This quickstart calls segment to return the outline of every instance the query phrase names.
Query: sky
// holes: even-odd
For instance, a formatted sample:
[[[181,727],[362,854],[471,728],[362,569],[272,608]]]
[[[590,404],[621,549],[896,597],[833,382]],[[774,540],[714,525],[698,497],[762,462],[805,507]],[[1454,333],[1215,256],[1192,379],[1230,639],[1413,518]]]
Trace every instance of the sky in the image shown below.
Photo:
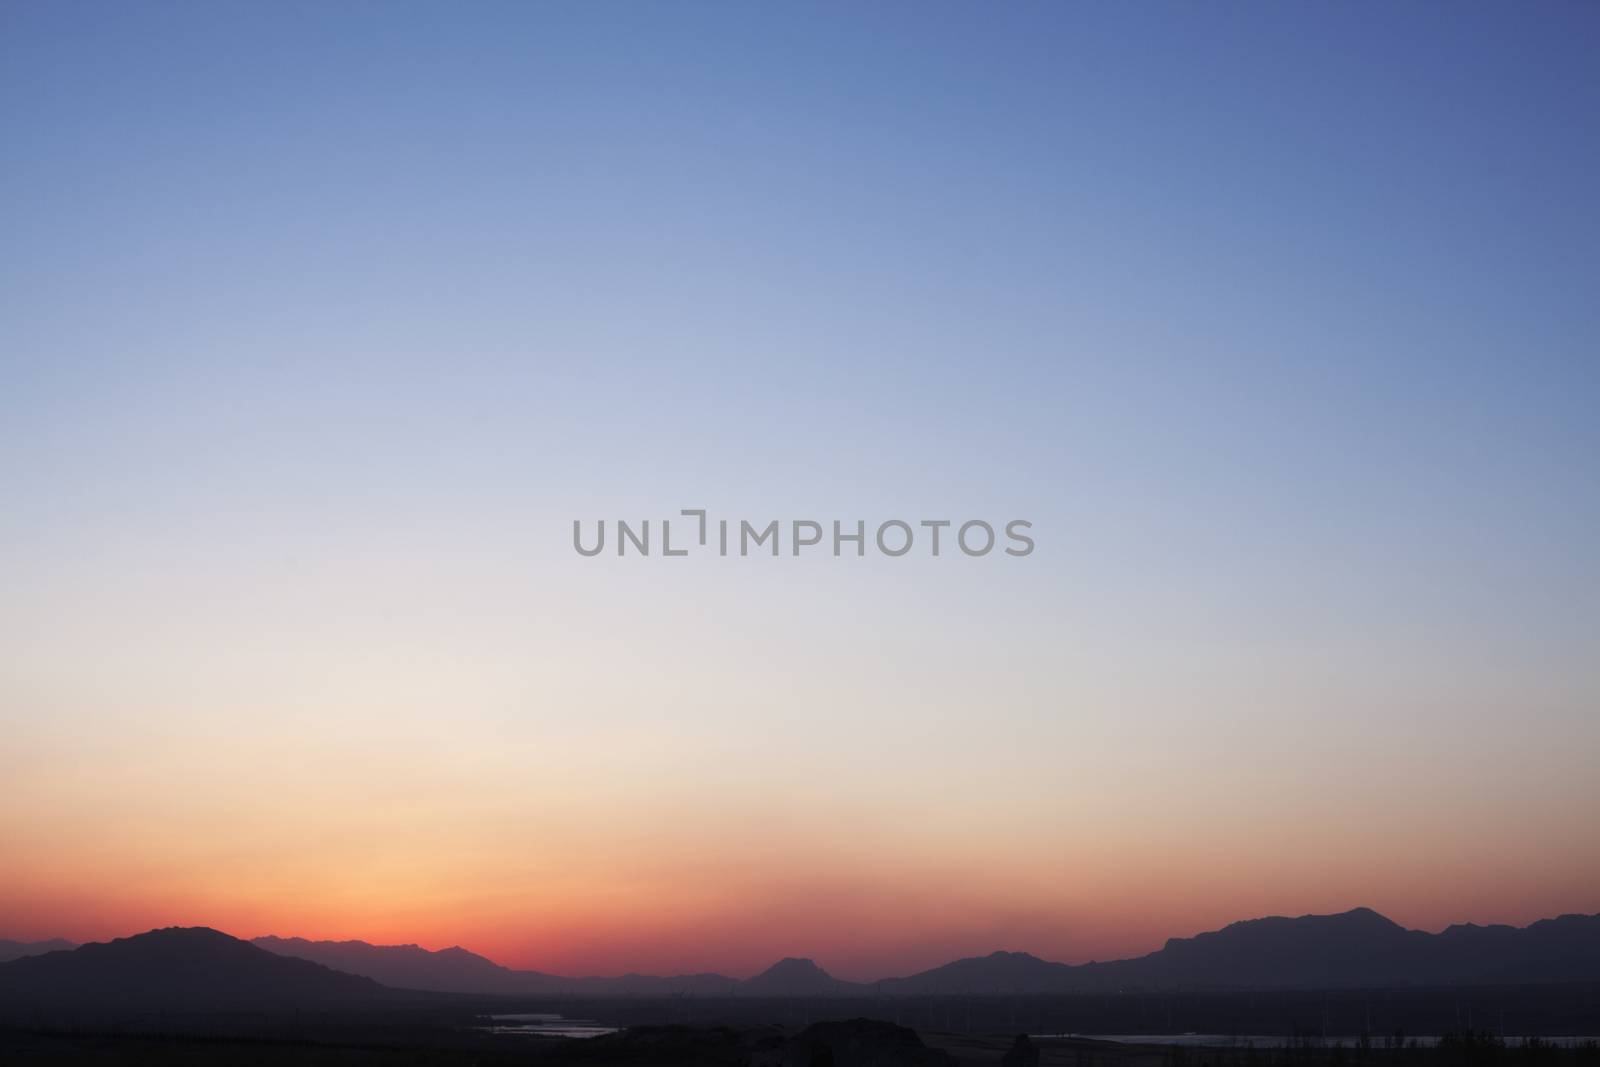
[[[782,955],[810,956],[842,978],[875,978],[1005,948],[1071,962],[1127,956],[1239,918],[1372,907],[1421,929],[1600,911],[1600,404],[1599,11],[1590,4],[1107,4],[11,3],[0,8],[0,937],[98,939],[176,923],[258,934],[467,946],[508,964],[564,973],[756,971]],[[685,507],[732,519],[1031,521],[1031,555],[864,557],[578,556],[571,523],[676,518]]]

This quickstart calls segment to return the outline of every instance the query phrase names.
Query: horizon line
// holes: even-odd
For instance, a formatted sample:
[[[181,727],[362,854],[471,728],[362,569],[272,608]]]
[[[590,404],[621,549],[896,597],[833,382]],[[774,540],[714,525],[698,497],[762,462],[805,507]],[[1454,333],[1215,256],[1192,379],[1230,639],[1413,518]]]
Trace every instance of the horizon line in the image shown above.
[[[1048,964],[1073,968],[1143,959],[1161,952],[1174,941],[1188,940],[1243,924],[1274,920],[1296,921],[1308,919],[1338,918],[1367,912],[1404,931],[1439,936],[1450,929],[1503,927],[1522,931],[1540,923],[1569,918],[1600,918],[1600,912],[1565,912],[1533,919],[1522,925],[1503,923],[1452,922],[1436,931],[1402,925],[1371,906],[1359,905],[1341,911],[1304,913],[1299,915],[1269,914],[1233,920],[1220,926],[1185,935],[1170,935],[1159,947],[1140,954],[1106,959],[1089,959],[1074,963],[1050,959],[1025,949],[995,949],[987,953],[960,955],[921,970],[866,979],[840,979],[811,956],[784,955],[765,967],[743,977],[718,970],[678,971],[660,974],[631,969],[618,973],[591,973],[563,974],[536,968],[511,966],[459,943],[431,949],[416,942],[376,942],[358,938],[309,938],[296,935],[261,934],[244,937],[205,923],[160,925],[103,940],[77,941],[63,937],[28,939],[0,937],[18,944],[41,944],[53,941],[67,942],[73,948],[52,951],[72,951],[90,944],[105,944],[169,930],[208,930],[251,945],[261,940],[300,941],[310,944],[337,944],[360,945],[375,949],[414,949],[431,955],[454,950],[468,953],[506,971],[577,981],[634,977],[658,979],[716,977],[738,982],[750,981],[789,961],[808,963],[839,983],[869,986],[888,981],[910,978],[965,960],[985,959],[1000,955],[1026,956]]]

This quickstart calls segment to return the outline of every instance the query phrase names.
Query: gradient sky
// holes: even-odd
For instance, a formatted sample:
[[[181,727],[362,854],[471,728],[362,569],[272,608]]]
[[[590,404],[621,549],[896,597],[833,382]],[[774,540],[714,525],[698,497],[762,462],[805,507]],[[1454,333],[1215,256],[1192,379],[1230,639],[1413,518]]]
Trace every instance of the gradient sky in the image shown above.
[[[791,953],[857,979],[1007,947],[1071,961],[1133,954],[1240,917],[1370,906],[1422,928],[1600,910],[1600,63],[1600,9],[1591,4],[423,4],[9,3],[0,12],[0,936],[91,939],[192,922],[236,932],[466,945],[511,964],[568,972],[754,970]],[[571,520],[662,517],[689,506],[736,519],[1030,518],[1039,548],[1027,559],[579,559]]]

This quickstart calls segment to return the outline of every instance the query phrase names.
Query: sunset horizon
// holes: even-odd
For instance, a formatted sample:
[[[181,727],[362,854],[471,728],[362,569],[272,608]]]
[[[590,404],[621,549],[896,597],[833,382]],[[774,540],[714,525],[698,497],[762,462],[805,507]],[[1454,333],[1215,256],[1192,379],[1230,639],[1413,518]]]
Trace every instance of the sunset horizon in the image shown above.
[[[247,942],[269,939],[364,943],[376,947],[416,947],[432,953],[454,948],[465,950],[506,968],[568,977],[644,975],[667,977],[694,974],[720,974],[736,980],[754,977],[785,959],[802,959],[816,963],[835,978],[864,983],[911,975],[958,960],[1000,954],[1017,953],[1071,965],[1137,958],[1159,950],[1171,939],[1189,938],[1235,924],[1266,918],[1326,918],[1368,910],[1406,929],[1438,934],[1452,926],[1508,926],[1519,929],[1535,922],[1567,916],[1600,916],[1600,912],[1576,908],[1517,921],[1463,918],[1429,927],[1402,921],[1378,908],[1352,904],[1347,908],[1316,912],[1281,912],[1244,916],[1196,929],[1173,932],[1152,943],[1123,952],[1070,958],[1020,944],[998,944],[985,949],[955,950],[948,954],[922,952],[923,960],[899,965],[887,964],[874,971],[854,973],[833,964],[834,957],[798,948],[770,954],[760,964],[741,967],[663,964],[655,967],[621,963],[609,968],[594,968],[578,963],[562,966],[545,965],[538,958],[518,959],[476,945],[447,940],[425,941],[410,937],[378,938],[355,935],[311,934],[281,930],[244,931],[212,922],[196,921],[157,923],[136,929],[90,937],[54,936],[13,936],[0,929],[0,936],[23,943],[61,939],[80,944],[124,938],[162,929],[212,929]],[[749,951],[737,958],[756,958]]]
[[[1592,2],[1327,4],[889,1],[871,4],[497,0],[0,0],[0,939],[85,946],[0,960],[0,1056],[274,1067],[328,1051],[328,1067],[538,1062],[558,1067],[1600,1067],[1600,925],[1600,6]],[[257,938],[463,948],[494,962],[314,948],[275,954]],[[1261,1038],[1309,1058],[1184,1060],[1193,1036]],[[727,975],[720,984],[540,980]],[[1514,1037],[1576,1041],[1548,1063]],[[872,996],[893,986],[931,1002],[881,1009]]]

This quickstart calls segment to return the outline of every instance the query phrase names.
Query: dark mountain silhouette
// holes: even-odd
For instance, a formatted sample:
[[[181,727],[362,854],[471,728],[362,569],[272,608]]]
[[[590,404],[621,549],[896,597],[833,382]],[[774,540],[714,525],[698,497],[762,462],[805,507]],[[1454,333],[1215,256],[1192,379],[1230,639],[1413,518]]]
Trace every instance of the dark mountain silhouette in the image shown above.
[[[1046,961],[1028,953],[1004,952],[959,960],[912,976],[862,984],[838,980],[810,960],[789,958],[744,981],[713,974],[661,977],[641,975],[572,978],[506,968],[457,947],[433,953],[413,946],[378,947],[359,942],[308,942],[297,939],[257,939],[263,947],[406,988],[460,992],[574,993],[597,996],[722,995],[789,997],[874,993],[886,995],[1086,992],[1123,989],[1325,988],[1547,982],[1600,978],[1600,916],[1571,915],[1537,922],[1528,927],[1457,925],[1439,934],[1408,930],[1366,907],[1338,914],[1246,920],[1189,938],[1173,938],[1159,951],[1135,959],[1074,965]]]
[[[212,930],[169,928],[111,942],[0,962],[0,998],[18,1004],[62,997],[119,998],[130,1003],[239,1004],[313,1004],[379,997],[403,989],[461,993],[660,997],[669,996],[817,997],[1099,992],[1126,989],[1318,989],[1547,983],[1600,980],[1600,915],[1567,915],[1525,927],[1457,925],[1437,934],[1405,929],[1367,908],[1339,914],[1253,919],[1188,938],[1172,938],[1158,951],[1133,959],[1068,966],[1014,951],[958,960],[918,974],[863,985],[834,978],[810,959],[787,958],[746,981],[719,975],[568,977],[509,969],[459,947],[430,952],[415,945],[375,946],[359,941],[319,942],[271,937],[247,943]]]
[[[1023,953],[1001,953],[958,961],[906,978],[882,980],[875,987],[885,994],[1059,992],[1146,988],[1267,988],[1298,989],[1545,982],[1600,978],[1600,915],[1570,915],[1520,928],[1505,926],[1453,926],[1439,934],[1408,930],[1366,907],[1339,914],[1252,919],[1189,938],[1171,938],[1161,950],[1135,959],[1072,966],[1044,961]]]
[[[1470,980],[1509,983],[1587,980],[1600,976],[1600,915],[1567,914],[1553,919],[1539,920],[1522,929],[1504,925],[1479,926],[1474,924],[1454,924],[1437,936],[1436,965],[1444,976],[1470,976]],[[1469,980],[1465,977],[1450,980]]]
[[[28,956],[41,955],[47,952],[69,950],[77,947],[76,943],[62,939],[56,939],[34,942],[24,942],[0,938],[0,963]]]
[[[429,951],[416,945],[378,946],[360,941],[316,941],[270,936],[255,938],[252,944],[269,952],[309,960],[342,972],[365,976],[393,988],[447,992],[505,994],[544,994],[567,993],[596,996],[668,996],[686,994],[713,996],[813,996],[866,992],[870,986],[838,980],[809,960],[785,959],[753,978],[741,980],[714,973],[662,976],[636,974],[572,977],[508,968],[460,947]]]
[[[198,1010],[222,1007],[282,1007],[345,1004],[377,1000],[389,992],[371,979],[334,971],[314,962],[276,955],[212,929],[173,927],[103,943],[88,944],[73,950],[26,957],[0,964],[0,997],[11,1007],[28,1004],[95,1003]]]
[[[602,996],[664,996],[692,993],[707,995],[730,995],[741,984],[735,979],[716,974],[665,976],[638,975],[570,977],[508,968],[460,947],[429,951],[416,945],[378,946],[361,941],[316,941],[268,936],[254,939],[255,946],[277,954],[310,960],[340,971],[369,977],[389,987],[446,992],[506,994],[542,994],[569,993]]]
[[[1162,950],[1140,959],[1090,965],[1080,969],[1084,976],[1106,983],[1193,987],[1202,986],[1322,988],[1388,982],[1431,981],[1425,961],[1434,935],[1407,930],[1369,908],[1358,908],[1340,914],[1264,918],[1244,921],[1190,938],[1170,938]]]
[[[303,938],[257,937],[250,943],[276,955],[310,960],[338,971],[364,976],[390,987],[464,993],[513,993],[539,991],[543,979],[555,984],[563,980],[557,977],[508,969],[486,958],[456,946],[431,952],[416,945],[377,946],[361,941],[309,941]]]
[[[741,983],[738,991],[740,995],[784,997],[793,996],[819,996],[866,992],[871,987],[836,979],[810,959],[789,957],[781,960],[763,972]]]
[[[1036,992],[1064,991],[1073,988],[1073,975],[1079,968],[1044,960],[1027,953],[998,951],[987,956],[965,958],[904,978],[888,978],[874,984],[877,991],[888,994],[944,994]]]

